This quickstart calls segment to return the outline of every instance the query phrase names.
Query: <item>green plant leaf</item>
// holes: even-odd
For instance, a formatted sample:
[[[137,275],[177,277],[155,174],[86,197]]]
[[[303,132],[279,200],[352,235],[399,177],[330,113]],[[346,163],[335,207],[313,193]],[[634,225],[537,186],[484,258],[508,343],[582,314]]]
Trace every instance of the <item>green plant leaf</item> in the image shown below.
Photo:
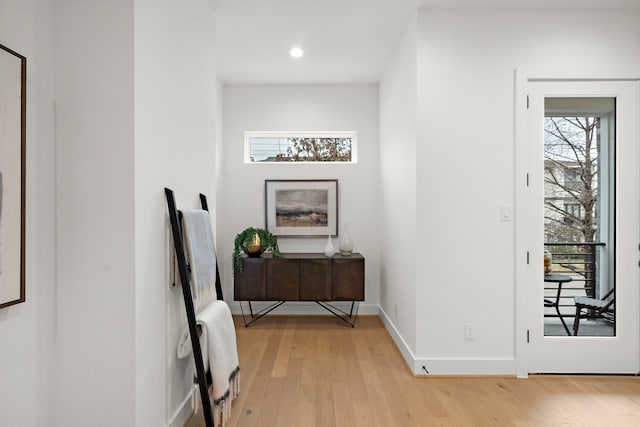
[[[236,235],[234,241],[233,264],[234,273],[243,273],[243,248],[249,245],[254,235],[258,234],[261,244],[261,246],[264,252],[270,252],[275,257],[281,258],[283,256],[279,249],[278,244],[277,237],[268,231],[262,228],[248,227]]]

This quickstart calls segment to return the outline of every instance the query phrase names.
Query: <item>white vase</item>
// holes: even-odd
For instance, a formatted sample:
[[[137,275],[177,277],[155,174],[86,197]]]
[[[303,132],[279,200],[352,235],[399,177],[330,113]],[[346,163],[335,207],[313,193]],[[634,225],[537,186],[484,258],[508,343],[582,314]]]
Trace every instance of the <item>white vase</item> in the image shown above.
[[[350,256],[353,251],[353,243],[349,235],[348,230],[348,225],[349,224],[345,223],[341,237],[339,243],[339,247],[340,251],[343,256]]]
[[[335,250],[333,244],[332,245],[331,235],[329,235],[328,238],[327,244],[326,244],[324,252],[325,256],[330,257],[331,257],[335,254]]]

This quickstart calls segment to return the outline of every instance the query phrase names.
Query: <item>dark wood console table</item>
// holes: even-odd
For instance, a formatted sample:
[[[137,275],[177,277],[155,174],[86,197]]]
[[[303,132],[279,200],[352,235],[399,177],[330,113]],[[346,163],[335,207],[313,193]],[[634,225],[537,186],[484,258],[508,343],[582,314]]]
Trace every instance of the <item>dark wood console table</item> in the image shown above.
[[[234,299],[240,302],[242,310],[242,301],[248,301],[252,321],[247,322],[245,318],[245,326],[248,326],[271,311],[288,301],[313,301],[354,328],[354,305],[357,309],[356,303],[364,300],[364,257],[357,252],[347,256],[337,254],[332,257],[327,257],[323,254],[311,253],[285,253],[283,258],[275,258],[268,254],[258,257],[243,258],[243,273],[234,273]],[[253,312],[251,301],[275,301],[275,303],[257,313]],[[351,301],[351,311],[347,313],[332,305],[332,301]]]

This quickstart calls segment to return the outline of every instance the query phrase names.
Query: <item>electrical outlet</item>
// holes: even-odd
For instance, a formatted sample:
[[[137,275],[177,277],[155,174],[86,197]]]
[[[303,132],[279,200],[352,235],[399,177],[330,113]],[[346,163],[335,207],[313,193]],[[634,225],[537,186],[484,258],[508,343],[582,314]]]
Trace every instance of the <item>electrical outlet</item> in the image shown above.
[[[475,324],[470,323],[466,323],[465,326],[464,332],[465,336],[465,340],[469,341],[475,339]]]

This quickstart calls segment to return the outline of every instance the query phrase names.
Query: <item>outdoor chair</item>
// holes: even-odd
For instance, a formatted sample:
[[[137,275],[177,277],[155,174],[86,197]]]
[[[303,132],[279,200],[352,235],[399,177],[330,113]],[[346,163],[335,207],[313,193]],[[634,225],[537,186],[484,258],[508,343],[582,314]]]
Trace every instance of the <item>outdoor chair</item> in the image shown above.
[[[598,299],[581,296],[574,296],[576,311],[573,327],[573,335],[577,337],[579,326],[580,318],[604,318],[606,313],[613,313],[615,309],[614,306],[615,298],[614,289],[612,289],[606,293],[602,299]],[[585,313],[582,313],[582,309],[586,309]]]

